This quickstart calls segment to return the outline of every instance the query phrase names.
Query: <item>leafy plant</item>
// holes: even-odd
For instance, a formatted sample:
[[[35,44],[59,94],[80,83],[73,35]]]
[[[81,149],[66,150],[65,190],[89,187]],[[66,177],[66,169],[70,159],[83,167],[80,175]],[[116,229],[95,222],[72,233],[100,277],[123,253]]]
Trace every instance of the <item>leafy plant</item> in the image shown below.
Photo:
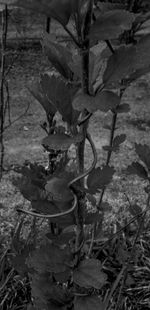
[[[54,69],[53,73],[49,72],[43,73],[39,80],[29,87],[33,96],[39,101],[46,113],[47,121],[42,126],[47,135],[42,141],[42,145],[49,155],[49,169],[36,165],[29,164],[21,168],[22,177],[16,184],[25,198],[30,202],[32,210],[28,211],[19,207],[16,211],[38,218],[44,218],[49,220],[49,231],[40,245],[23,248],[21,254],[16,251],[13,261],[14,266],[20,265],[30,276],[33,301],[33,306],[29,304],[28,309],[65,310],[97,309],[107,310],[113,294],[120,281],[121,289],[116,303],[119,305],[123,286],[125,282],[137,241],[144,225],[144,221],[149,204],[149,188],[147,187],[148,198],[146,210],[143,212],[134,206],[130,209],[135,221],[140,215],[141,219],[137,221],[138,227],[137,233],[131,249],[119,247],[118,258],[120,265],[119,273],[115,274],[107,295],[109,271],[103,267],[100,255],[101,248],[94,249],[96,240],[103,229],[103,220],[105,208],[109,206],[103,199],[104,194],[115,173],[115,168],[110,165],[111,153],[119,151],[120,145],[127,139],[125,134],[115,135],[117,118],[119,114],[128,112],[130,108],[128,104],[122,104],[121,100],[125,90],[130,84],[150,69],[149,49],[150,45],[150,34],[137,40],[134,30],[134,44],[116,47],[116,39],[132,28],[135,23],[142,26],[142,22],[137,23],[136,16],[131,10],[127,10],[126,4],[119,6],[99,2],[94,9],[94,0],[62,0],[56,1],[40,0],[19,0],[14,4],[41,13],[58,21],[70,37],[75,50],[71,53],[66,46],[60,44],[53,36],[46,34],[42,41],[43,50]],[[103,148],[107,153],[105,165],[101,166],[97,163],[97,152],[88,128],[89,118],[98,110],[111,113],[112,117],[112,124],[106,128],[110,131],[110,142]],[[142,163],[135,162],[127,168],[126,173],[136,174],[149,182],[149,157],[150,151],[148,146],[136,145],[136,151]],[[98,48],[99,40],[104,40],[111,54],[105,61],[105,68],[101,67],[102,55],[99,50],[97,57],[94,53]],[[93,154],[93,163],[89,169],[85,171],[84,154],[86,140],[90,143]],[[68,154],[70,147],[74,144],[76,151],[76,157],[73,164]],[[56,111],[61,115],[64,126],[60,126],[55,117]],[[91,203],[95,213],[88,212],[87,201]],[[71,31],[69,27],[69,19],[72,18],[75,30]],[[124,229],[119,227],[118,233]],[[144,18],[142,14],[138,17]]]

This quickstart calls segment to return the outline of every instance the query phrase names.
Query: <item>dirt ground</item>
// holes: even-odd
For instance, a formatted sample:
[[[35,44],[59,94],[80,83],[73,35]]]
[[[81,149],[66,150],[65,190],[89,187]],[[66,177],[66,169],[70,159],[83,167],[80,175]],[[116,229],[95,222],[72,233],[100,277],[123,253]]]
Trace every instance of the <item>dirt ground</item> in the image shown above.
[[[40,45],[33,48],[19,50],[19,55],[13,65],[7,78],[9,88],[10,98],[11,120],[12,124],[5,132],[5,167],[7,171],[4,175],[0,185],[0,203],[4,204],[0,208],[0,230],[1,234],[8,234],[14,226],[16,219],[16,213],[15,211],[16,205],[26,203],[11,182],[13,174],[11,170],[11,165],[20,165],[26,160],[35,161],[46,164],[47,158],[40,143],[45,134],[40,126],[40,122],[44,121],[45,115],[40,105],[31,95],[27,88],[31,80],[40,74],[50,69],[50,65],[42,52]],[[137,158],[134,148],[134,143],[150,144],[150,75],[146,75],[138,80],[135,84],[128,88],[122,100],[129,104],[131,108],[129,113],[119,115],[117,125],[118,129],[116,133],[125,133],[127,137],[126,141],[122,144],[119,153],[112,156],[111,164],[115,165],[117,171],[112,182],[107,191],[104,197],[112,206],[112,212],[107,215],[107,220],[112,223],[117,214],[118,221],[127,214],[128,206],[124,192],[129,196],[131,202],[138,201],[144,208],[146,199],[143,188],[145,184],[137,177],[126,177],[122,175],[121,170]],[[98,112],[90,119],[89,130],[94,140],[98,154],[98,165],[105,163],[106,154],[102,148],[109,140],[109,132],[103,126],[110,123],[111,117],[111,113],[106,114]],[[86,165],[90,165],[90,161],[91,154],[89,146],[87,144],[85,153],[86,159]],[[8,63],[14,56],[14,50],[8,49]],[[52,33],[55,29],[53,24]],[[27,113],[24,112],[29,107]],[[19,118],[16,122],[16,118]],[[6,125],[8,125],[8,119]]]

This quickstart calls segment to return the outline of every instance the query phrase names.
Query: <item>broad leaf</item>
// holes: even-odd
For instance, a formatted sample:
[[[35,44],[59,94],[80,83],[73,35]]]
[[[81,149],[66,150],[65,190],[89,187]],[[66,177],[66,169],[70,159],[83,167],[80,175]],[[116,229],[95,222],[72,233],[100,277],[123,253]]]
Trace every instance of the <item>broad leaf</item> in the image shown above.
[[[39,200],[35,201],[32,201],[31,204],[33,211],[36,211],[34,212],[44,214],[51,215],[56,214],[61,212],[60,207],[59,209],[55,203],[54,205],[54,202],[46,200]]]
[[[71,62],[72,56],[69,50],[65,47],[57,43],[52,41],[50,37],[51,36],[46,33],[45,32],[44,37],[42,43],[46,56],[47,54],[48,59],[51,63],[56,69],[59,73],[67,79],[71,80],[72,78],[72,74],[73,74],[69,66],[68,67],[69,58]]]
[[[133,162],[132,164],[127,167],[124,171],[125,173],[130,174],[135,174],[144,179],[147,179],[148,178],[148,174],[144,167],[140,163],[136,162]]]
[[[72,201],[73,197],[71,190],[68,187],[68,181],[65,181],[67,180],[63,178],[59,178],[54,176],[49,180],[45,186],[45,189],[47,192],[52,198],[53,199],[57,201],[61,201],[65,202]]]
[[[40,83],[40,81],[34,81],[28,88],[31,93],[37,101],[41,104],[45,111],[47,115],[50,114],[52,116],[54,116],[56,112],[56,109],[54,105],[50,102],[46,96],[46,94],[44,92]]]
[[[115,171],[116,170],[112,167],[107,166],[103,166],[102,168],[99,167],[92,170],[92,171],[89,175],[87,179],[87,183],[90,193],[95,193],[101,189],[102,189],[109,184],[112,180],[113,175]]]
[[[75,144],[81,142],[83,138],[82,135],[83,134],[77,134],[76,136],[72,137],[66,134],[51,134],[42,140],[42,145],[47,149],[59,150],[64,151],[68,150],[68,148],[72,145],[70,144]]]
[[[102,217],[102,214],[97,211],[98,212],[86,212],[86,214],[84,216],[84,224],[87,225],[95,223],[101,221]]]
[[[116,112],[119,113],[128,113],[130,111],[130,107],[129,104],[124,103],[120,105],[116,108]]]
[[[81,111],[85,109],[91,113],[95,112],[95,111],[99,110],[103,112],[107,112],[110,110],[115,109],[120,102],[120,98],[114,93],[110,91],[105,90],[103,91],[98,93],[94,96],[90,96],[81,92],[77,93],[73,100],[72,104],[75,110]]]
[[[70,269],[69,266],[71,265],[72,261],[72,255],[68,246],[63,249],[61,249],[57,246],[54,245],[47,241],[46,243],[41,245],[37,250],[32,253],[31,254],[27,261],[29,267],[33,268],[33,269],[39,273],[52,272],[57,273],[61,272],[65,272],[66,270]]]
[[[106,87],[112,85],[112,87],[117,85],[118,86],[120,81],[123,79],[127,78],[134,70],[134,59],[136,51],[136,47],[134,46],[127,47],[123,46],[118,49],[115,52],[108,60],[107,66],[103,76],[103,81]]]
[[[67,244],[72,240],[75,239],[75,235],[76,236],[74,231],[70,232],[62,233],[59,235],[55,235],[51,233],[47,233],[46,236],[49,240],[50,240],[56,245],[61,246]]]
[[[91,27],[90,34],[90,38],[93,40],[108,40],[118,38],[119,35],[126,30],[130,29],[134,20],[134,15],[124,10],[114,10],[102,13],[101,13]]]
[[[79,115],[79,113],[73,109],[71,102],[78,88],[77,87],[72,85],[59,77],[54,75],[50,76],[47,74],[45,74],[41,76],[41,82],[42,88],[49,101],[51,102],[62,116],[63,120],[71,125],[76,123]]]
[[[14,3],[13,4],[13,5],[25,8],[26,9],[32,10],[41,14],[43,14],[49,17],[51,17],[57,20],[64,25],[66,25],[68,22],[71,14],[75,11],[76,7],[76,4],[77,0],[48,0],[50,1],[44,0],[25,0],[27,1],[21,0],[19,0]]]
[[[130,205],[130,209],[129,207],[130,213],[134,216],[136,216],[140,214],[140,212],[141,214],[143,210],[142,209],[138,204],[136,204],[132,205],[134,204]]]
[[[74,310],[105,310],[105,306],[101,300],[98,296],[96,296],[92,295],[94,296],[79,297],[75,297],[74,304]]]
[[[150,66],[149,50],[150,48],[150,35],[146,35],[137,43],[136,48],[136,53],[134,61],[134,66],[136,70],[137,70]]]
[[[93,287],[97,289],[101,289],[104,285],[106,283],[107,277],[105,273],[103,272],[102,271],[102,266],[99,260],[93,259],[88,259],[81,261],[78,266],[77,269],[74,270],[73,275],[73,279],[74,283],[82,287],[88,288]]]
[[[32,294],[35,300],[34,301],[38,308],[35,309],[44,309],[48,310],[49,309],[54,310],[58,310],[60,309],[65,310],[65,308],[63,308],[63,305],[68,303],[71,299],[71,295],[67,290],[67,289],[61,287],[55,284],[52,279],[49,275],[48,273],[38,274],[34,273],[32,276],[31,286],[32,290]]]
[[[141,160],[142,161],[144,162],[148,169],[149,171],[150,169],[150,147],[148,145],[144,144],[145,145],[139,144],[135,144],[135,146],[136,152]]]
[[[113,151],[118,151],[119,150],[119,146],[126,140],[126,135],[124,134],[120,134],[122,135],[118,135],[114,138],[113,142],[113,146],[112,147]]]

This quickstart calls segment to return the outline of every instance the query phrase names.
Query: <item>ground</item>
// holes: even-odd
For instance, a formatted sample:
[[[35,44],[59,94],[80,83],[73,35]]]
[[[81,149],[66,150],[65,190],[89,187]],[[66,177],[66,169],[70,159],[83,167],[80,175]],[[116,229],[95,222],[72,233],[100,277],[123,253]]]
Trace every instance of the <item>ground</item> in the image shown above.
[[[0,201],[3,205],[0,208],[0,230],[2,234],[8,235],[16,222],[16,213],[15,209],[16,205],[26,203],[23,198],[11,182],[12,177],[14,174],[11,170],[12,165],[20,165],[26,160],[35,161],[46,164],[47,162],[47,157],[41,145],[41,141],[45,134],[39,124],[45,119],[45,115],[40,105],[32,96],[27,88],[31,80],[45,71],[50,70],[51,67],[44,55],[39,45],[35,44],[33,48],[19,50],[18,56],[9,73],[7,79],[9,87],[11,116],[11,126],[6,129],[4,138],[5,140],[5,165],[6,171],[0,185]],[[107,219],[112,222],[115,216],[119,218],[126,214],[127,208],[127,201],[124,192],[128,195],[131,202],[138,201],[144,208],[146,199],[143,189],[145,184],[136,176],[126,178],[121,172],[121,169],[130,164],[133,160],[137,159],[134,148],[134,143],[150,144],[149,138],[150,132],[150,107],[149,103],[150,97],[150,75],[146,75],[140,79],[126,91],[123,101],[129,103],[131,109],[129,113],[119,115],[117,125],[118,128],[117,133],[125,133],[128,137],[121,147],[119,153],[112,156],[111,164],[114,164],[117,170],[113,181],[109,187],[104,197],[112,206],[112,212],[107,215]],[[102,147],[109,141],[109,132],[103,126],[110,123],[111,117],[110,113],[105,114],[98,112],[90,120],[89,128],[97,149],[98,155],[98,165],[104,163],[106,155]],[[12,40],[15,29],[14,26],[9,29],[8,53],[7,62],[10,63],[16,53],[16,40]],[[29,28],[27,33],[24,33],[26,39],[28,34],[31,37],[40,37],[43,24],[38,29],[33,23],[33,29],[32,34]],[[86,167],[91,163],[91,154],[89,146],[87,144],[85,153]],[[57,35],[64,35],[56,24],[52,24],[52,34],[57,30]],[[9,43],[15,45],[15,49],[10,48]]]

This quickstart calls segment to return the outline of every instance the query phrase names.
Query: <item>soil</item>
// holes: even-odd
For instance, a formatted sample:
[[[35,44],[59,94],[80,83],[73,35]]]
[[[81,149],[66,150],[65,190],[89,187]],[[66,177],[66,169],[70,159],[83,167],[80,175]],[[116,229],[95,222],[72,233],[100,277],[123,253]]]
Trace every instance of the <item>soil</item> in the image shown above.
[[[5,145],[5,159],[4,164],[6,171],[0,185],[0,215],[0,232],[5,235],[9,234],[16,221],[16,213],[15,211],[16,205],[26,203],[23,198],[13,185],[11,181],[14,174],[11,170],[12,165],[21,165],[26,160],[47,164],[47,156],[43,151],[41,141],[45,134],[39,124],[45,120],[45,114],[39,103],[33,98],[27,88],[31,80],[39,76],[39,74],[51,69],[51,66],[43,54],[40,45],[36,44],[33,48],[29,47],[20,49],[20,46],[16,52],[16,46],[9,47],[7,55],[8,66],[16,56],[16,59],[7,77],[10,97],[10,103],[11,125],[9,127],[8,117],[6,119],[6,124],[7,128],[4,135]],[[148,74],[141,78],[127,90],[122,100],[129,104],[131,109],[129,113],[119,115],[117,125],[117,134],[125,133],[127,136],[126,140],[122,145],[119,152],[112,156],[111,164],[115,165],[117,171],[111,184],[106,192],[104,199],[108,201],[112,206],[112,211],[107,216],[107,220],[112,223],[117,214],[118,221],[127,214],[128,207],[125,192],[133,203],[138,199],[138,203],[144,208],[146,199],[144,189],[145,184],[136,176],[126,178],[120,171],[137,158],[134,148],[134,143],[150,144],[150,103],[150,75]],[[97,111],[90,120],[89,128],[97,149],[98,155],[98,165],[102,165],[105,162],[106,154],[102,147],[107,144],[109,140],[109,131],[103,128],[103,126],[110,123],[111,119],[111,113],[105,114]],[[90,149],[87,143],[85,154],[86,166],[89,166],[92,159]],[[51,30],[53,34],[57,28],[57,34],[61,37],[65,34],[53,23]],[[37,29],[37,25],[35,25],[36,33],[35,37],[41,36],[41,28]],[[9,34],[11,40],[16,30]],[[25,35],[27,38],[29,32],[31,37],[30,30]],[[32,36],[35,34],[33,30]]]

